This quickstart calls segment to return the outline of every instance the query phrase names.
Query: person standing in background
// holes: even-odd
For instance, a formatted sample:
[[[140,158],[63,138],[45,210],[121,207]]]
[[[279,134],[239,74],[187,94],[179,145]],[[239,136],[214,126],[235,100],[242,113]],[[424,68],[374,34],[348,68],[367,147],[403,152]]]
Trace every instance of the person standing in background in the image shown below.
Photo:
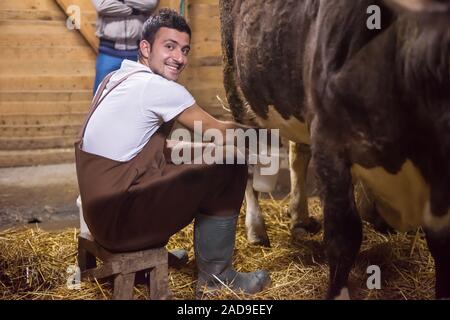
[[[96,61],[96,73],[93,91],[96,92],[98,86],[107,74],[120,68],[122,61],[125,59],[137,61],[138,55],[138,46],[143,24],[159,4],[159,0],[92,0],[94,6],[97,12],[98,16],[96,23],[96,36],[100,39],[99,52]]]

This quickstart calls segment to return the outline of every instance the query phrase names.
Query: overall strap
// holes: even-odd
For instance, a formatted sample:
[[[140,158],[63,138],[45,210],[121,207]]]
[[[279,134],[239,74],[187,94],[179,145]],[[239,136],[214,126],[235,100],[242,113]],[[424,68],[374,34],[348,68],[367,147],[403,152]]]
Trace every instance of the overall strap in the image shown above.
[[[80,146],[82,145],[82,139],[84,135],[88,122],[92,115],[95,111],[98,106],[110,92],[122,83],[128,78],[132,75],[141,72],[145,72],[152,73],[149,71],[143,70],[139,70],[130,73],[119,80],[102,96],[104,90],[110,79],[115,72],[110,73],[104,78],[99,87],[93,99],[90,110],[79,133],[78,137],[81,141]]]

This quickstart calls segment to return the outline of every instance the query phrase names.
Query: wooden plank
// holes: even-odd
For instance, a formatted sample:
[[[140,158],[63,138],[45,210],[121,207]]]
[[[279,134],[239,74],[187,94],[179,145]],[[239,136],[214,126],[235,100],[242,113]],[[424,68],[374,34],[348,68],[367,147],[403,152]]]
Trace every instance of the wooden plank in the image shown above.
[[[215,108],[216,107],[221,108],[221,105],[217,98],[218,95],[224,101],[225,93],[223,88],[215,87],[207,88],[198,86],[194,87],[188,89],[195,99],[198,104],[202,107],[207,110],[211,108]]]
[[[89,62],[94,63],[96,57],[92,50],[87,46],[45,47],[10,46],[6,47],[1,48],[0,62],[4,60],[10,61],[13,60],[32,62],[39,65],[41,61],[46,60],[58,61],[59,60],[83,62]]]
[[[206,109],[208,109],[212,107],[221,107],[221,103],[217,100],[217,96],[219,96],[222,100],[224,96],[224,92],[219,88],[205,89],[199,89],[195,87],[194,87],[189,89],[189,90],[194,97],[197,103],[202,107]]]
[[[58,7],[58,11],[50,10],[39,10],[35,9],[25,10],[10,9],[0,10],[0,20],[31,20],[60,21],[65,22],[67,18],[66,14],[64,14]],[[90,12],[83,11],[84,15],[83,16],[90,24],[95,26],[95,22],[98,14],[94,11]]]
[[[204,4],[206,5],[217,4],[217,1],[215,0],[189,0],[189,3],[195,5],[199,5]]]
[[[60,21],[43,21],[37,20],[33,21],[23,20],[2,20],[0,23],[0,27],[2,31],[0,34],[0,46],[10,47],[11,46],[24,46],[25,43],[27,47],[34,46],[42,47],[45,46],[86,46],[86,43],[80,35],[76,31],[72,31],[66,28],[64,24]]]
[[[214,66],[223,68],[222,67],[222,56],[206,56],[202,57],[196,57],[192,59],[189,60],[189,66],[190,68],[203,67],[208,67]]]
[[[95,8],[92,3],[92,0],[71,0],[71,4],[72,3],[81,7],[83,11],[95,11]],[[55,0],[51,0],[53,1]]]
[[[195,16],[195,19],[191,19],[190,26],[192,30],[193,33],[199,32],[207,28],[212,31],[217,32],[220,37],[220,20],[216,18],[216,19],[211,18],[209,17]]]
[[[84,39],[75,33],[68,33],[64,35],[42,33],[37,35],[27,34],[26,33],[13,35],[14,34],[4,34],[0,33],[0,47],[14,46],[18,47],[26,43],[28,47],[55,47],[82,46],[86,46],[86,43]]]
[[[35,150],[40,149],[63,148],[69,148],[73,146],[77,135],[72,135],[70,136],[60,136],[38,137],[17,138],[13,137],[0,137],[0,150]]]
[[[219,44],[221,40],[221,36],[217,29],[213,28],[209,28],[206,24],[204,28],[195,30],[195,33],[193,30],[192,37],[192,42],[194,43],[204,41],[208,41],[219,42]]]
[[[10,76],[0,75],[0,89],[3,90],[59,90],[92,90],[94,81],[94,75],[78,75],[76,74],[72,75],[68,74],[69,75],[50,75],[34,76],[30,77],[25,75],[21,76]]]
[[[10,137],[18,138],[23,137],[32,137],[55,136],[68,136],[70,135],[75,136],[78,132],[81,126],[80,124],[69,124],[65,125],[27,125],[19,126],[21,125],[14,126],[4,125],[0,125],[0,136],[5,138]]]
[[[49,125],[47,124],[53,125],[60,124],[58,125],[71,124],[81,124],[86,116],[87,112],[63,113],[49,113],[30,114],[26,113],[12,114],[0,114],[0,125],[38,125],[42,124]]]
[[[213,19],[220,19],[219,16],[220,13],[219,8],[218,1],[213,1],[207,4],[205,3],[200,3],[194,0],[190,0],[188,5],[189,9],[189,15],[191,19],[191,22],[199,17],[203,17]]]
[[[180,0],[160,0],[157,9],[164,8],[171,8],[179,12],[180,4]]]
[[[24,150],[4,151],[0,150],[0,167],[11,167],[26,166],[47,164],[51,164],[73,162],[75,161],[73,148],[66,148],[62,149],[53,149],[31,150]]]
[[[0,20],[0,26],[2,30],[2,34],[5,33],[17,35],[22,34],[30,34],[34,35],[45,34],[45,35],[52,34],[57,34],[61,36],[72,33],[77,35],[77,31],[72,31],[66,28],[65,24],[60,21],[55,21],[47,20],[49,21],[37,20],[33,21],[25,20]]]
[[[61,9],[58,5],[55,0],[2,0],[0,3],[0,11],[14,11],[19,12],[36,11],[34,12],[45,11],[50,12],[59,16],[66,17],[65,13],[61,11]],[[95,20],[96,12],[91,0],[71,0],[71,4],[78,5],[82,11],[85,16],[87,16],[88,20]]]
[[[59,11],[47,10],[42,10],[32,9],[28,10],[24,9],[25,10],[15,9],[4,9],[0,11],[0,19],[3,20],[53,20],[62,21],[66,19],[66,17],[63,13]]]
[[[55,105],[56,104],[60,103],[61,108],[66,108],[74,111],[77,107],[69,104],[70,102],[77,103],[83,103],[88,102],[88,105],[92,98],[92,89],[86,90],[73,90],[68,90],[0,90],[0,108],[1,112],[10,112],[14,113],[23,112],[31,112],[35,109],[31,104],[36,102],[37,109],[42,109],[44,113],[49,113],[54,112],[48,110],[56,110]],[[49,108],[43,108],[48,102]]]
[[[168,285],[168,267],[167,263],[153,268],[150,272],[150,277],[149,281],[150,289],[150,298],[153,300],[160,300],[169,299],[171,294]]]
[[[191,62],[196,60],[194,59],[200,59],[205,57],[209,57],[213,56],[220,57],[222,56],[222,52],[221,45],[219,41],[208,41],[206,42],[196,42],[191,44],[192,48],[192,49],[189,55],[189,61]]]
[[[21,10],[47,10],[58,11],[59,9],[57,5],[54,0],[19,0],[21,1],[13,0],[2,0],[0,3],[0,10],[6,10],[10,9]]]
[[[4,119],[11,116],[14,117],[18,116],[29,117],[39,117],[43,119],[41,123],[45,121],[52,122],[52,117],[59,117],[63,115],[67,116],[85,114],[89,109],[91,101],[89,99],[84,101],[8,101],[0,101],[0,119]],[[6,122],[2,124],[7,124]]]
[[[190,86],[194,82],[208,83],[209,85],[213,84],[219,86],[223,83],[223,72],[221,66],[205,66],[203,67],[195,67],[186,69],[186,74],[182,76],[181,80],[182,79],[184,83],[188,83]]]
[[[97,38],[95,34],[95,30],[90,23],[87,18],[83,15],[83,11],[80,10],[80,15],[81,19],[80,24],[80,29],[78,30],[84,38],[89,44],[96,53],[98,52],[99,43],[99,39]],[[70,15],[71,11],[70,13],[68,10],[72,4],[73,6],[73,0],[55,0],[58,4],[66,14]]]
[[[190,90],[200,90],[200,92],[206,92],[209,90],[215,92],[217,93],[215,94],[220,94],[224,91],[222,83],[220,82],[215,83],[202,81],[198,80],[196,80],[184,86]]]
[[[74,74],[95,76],[95,61],[87,61],[57,60],[44,59],[39,62],[35,60],[24,60],[12,60],[8,61],[4,60],[0,60],[0,68],[2,76],[12,75],[17,76],[25,75],[29,76],[40,75],[60,75]]]

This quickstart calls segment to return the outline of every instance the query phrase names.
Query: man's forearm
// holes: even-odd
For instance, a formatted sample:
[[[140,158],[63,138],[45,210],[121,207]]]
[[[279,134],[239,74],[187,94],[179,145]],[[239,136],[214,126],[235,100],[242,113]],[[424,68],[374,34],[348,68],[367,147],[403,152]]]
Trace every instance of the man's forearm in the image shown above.
[[[221,125],[220,129],[224,138],[224,143],[227,144],[232,145],[236,145],[239,139],[241,138],[237,138],[243,134],[245,136],[249,134],[252,135],[253,133],[247,131],[253,131],[256,136],[258,142],[258,128],[253,127],[245,125],[232,121],[221,121]],[[234,131],[237,130],[239,131]]]
[[[226,130],[229,129],[241,129],[245,131],[250,129],[254,129],[256,130],[257,128],[245,125],[232,121],[222,121],[223,125],[223,127],[222,129],[224,134],[226,134]]]

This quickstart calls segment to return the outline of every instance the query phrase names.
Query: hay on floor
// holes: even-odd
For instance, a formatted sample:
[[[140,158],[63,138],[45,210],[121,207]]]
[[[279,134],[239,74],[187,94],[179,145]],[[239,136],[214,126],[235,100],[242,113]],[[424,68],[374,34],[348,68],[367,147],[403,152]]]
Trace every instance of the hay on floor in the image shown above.
[[[76,244],[78,229],[73,229],[55,233],[42,231],[37,227],[26,229],[11,229],[0,233],[0,299],[111,299],[111,285],[107,282],[82,282],[79,287],[68,282],[76,264]],[[240,217],[234,264],[238,271],[268,270],[272,278],[272,285],[264,291],[253,296],[233,293],[225,289],[212,298],[217,299],[322,299],[325,295],[328,278],[328,268],[322,242],[322,232],[296,243],[291,241],[288,223],[288,218],[284,212],[287,207],[287,200],[277,201],[270,199],[261,201],[272,248],[248,245],[245,235],[244,214]],[[376,232],[368,225],[364,223],[364,238],[362,247],[349,281],[351,296],[355,299],[432,299],[434,295],[434,265],[421,231],[414,233],[398,233],[390,235],[383,235]],[[184,248],[189,250],[190,260],[187,266],[177,270],[171,268],[169,276],[170,287],[175,299],[194,299],[196,279],[194,255],[192,243],[193,235],[192,224],[173,237],[167,249]],[[382,277],[381,290],[368,290],[366,284],[368,275],[366,271],[369,265],[379,265]],[[322,214],[319,199],[309,199],[310,213],[322,222]],[[145,286],[139,286],[135,288],[136,298],[141,299],[149,298]]]

